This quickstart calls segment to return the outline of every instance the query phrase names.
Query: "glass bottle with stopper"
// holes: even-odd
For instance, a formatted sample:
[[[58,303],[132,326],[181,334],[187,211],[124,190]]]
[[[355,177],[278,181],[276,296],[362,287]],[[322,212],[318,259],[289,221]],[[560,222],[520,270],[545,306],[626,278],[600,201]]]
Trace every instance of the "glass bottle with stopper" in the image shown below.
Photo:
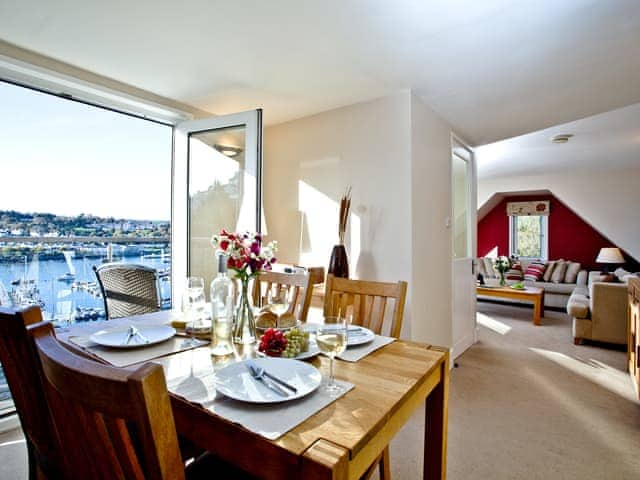
[[[211,282],[210,291],[212,322],[212,345],[211,354],[217,356],[224,356],[233,353],[232,338],[235,293],[234,292],[234,283],[227,275],[227,255],[218,255],[218,273],[216,278]]]

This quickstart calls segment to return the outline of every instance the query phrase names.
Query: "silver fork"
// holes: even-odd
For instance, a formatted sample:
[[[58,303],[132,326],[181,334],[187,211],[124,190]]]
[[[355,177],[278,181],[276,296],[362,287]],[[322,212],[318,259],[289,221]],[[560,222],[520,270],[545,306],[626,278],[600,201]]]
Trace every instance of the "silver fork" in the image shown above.
[[[261,382],[268,388],[281,396],[288,397],[289,393],[275,383],[271,381],[265,376],[265,372],[262,368],[257,366],[254,362],[250,361],[245,361],[245,364],[253,378]]]

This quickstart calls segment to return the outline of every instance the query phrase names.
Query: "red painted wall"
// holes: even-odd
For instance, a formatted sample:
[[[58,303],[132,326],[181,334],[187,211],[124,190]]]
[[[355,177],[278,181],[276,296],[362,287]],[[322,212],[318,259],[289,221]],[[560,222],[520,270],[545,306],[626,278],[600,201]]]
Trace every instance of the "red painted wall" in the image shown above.
[[[498,255],[509,255],[509,221],[506,212],[506,203],[513,201],[527,201],[550,200],[548,252],[550,260],[562,258],[568,260],[580,262],[584,268],[591,270],[600,270],[604,265],[594,262],[601,247],[615,246],[612,242],[598,232],[567,206],[552,195],[545,196],[516,196],[506,198],[491,210],[478,224],[478,256],[486,256],[493,248],[498,247]],[[638,271],[638,263],[632,258],[623,252],[628,261],[626,269],[632,271]]]

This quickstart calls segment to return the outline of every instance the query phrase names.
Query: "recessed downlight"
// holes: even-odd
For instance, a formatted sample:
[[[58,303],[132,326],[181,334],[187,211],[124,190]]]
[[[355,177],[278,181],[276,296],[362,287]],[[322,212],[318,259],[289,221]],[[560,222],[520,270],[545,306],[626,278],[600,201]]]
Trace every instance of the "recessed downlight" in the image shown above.
[[[567,143],[572,136],[573,138],[573,134],[559,134],[552,137],[551,140],[554,143],[562,144],[563,143]]]

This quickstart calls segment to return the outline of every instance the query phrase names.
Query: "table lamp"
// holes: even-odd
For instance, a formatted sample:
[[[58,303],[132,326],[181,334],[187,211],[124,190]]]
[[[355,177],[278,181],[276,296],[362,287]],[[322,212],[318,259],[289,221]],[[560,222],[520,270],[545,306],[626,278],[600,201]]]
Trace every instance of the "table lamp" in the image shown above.
[[[625,264],[625,260],[619,248],[613,247],[604,247],[606,248],[601,248],[596,260],[597,263],[601,263],[605,264],[604,268],[603,273],[608,273],[606,264]]]

